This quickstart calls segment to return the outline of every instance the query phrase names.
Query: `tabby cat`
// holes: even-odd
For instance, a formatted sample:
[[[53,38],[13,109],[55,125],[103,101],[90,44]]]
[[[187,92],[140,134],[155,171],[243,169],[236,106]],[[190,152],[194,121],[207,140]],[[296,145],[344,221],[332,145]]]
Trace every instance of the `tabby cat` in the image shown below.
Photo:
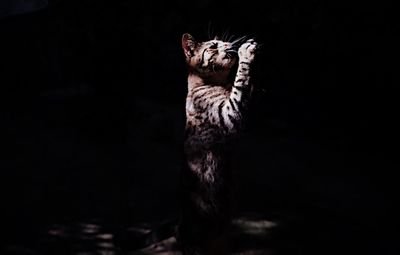
[[[227,253],[226,240],[226,231],[231,219],[232,195],[232,185],[229,155],[236,137],[240,132],[252,91],[252,86],[250,82],[250,72],[257,47],[257,43],[251,39],[240,45],[241,41],[228,42],[216,39],[198,43],[190,34],[184,34],[182,38],[182,45],[188,69],[188,92],[186,100],[186,132],[184,146],[186,165],[181,175],[182,213],[177,230],[177,238],[182,247],[183,254],[216,254],[221,255]]]

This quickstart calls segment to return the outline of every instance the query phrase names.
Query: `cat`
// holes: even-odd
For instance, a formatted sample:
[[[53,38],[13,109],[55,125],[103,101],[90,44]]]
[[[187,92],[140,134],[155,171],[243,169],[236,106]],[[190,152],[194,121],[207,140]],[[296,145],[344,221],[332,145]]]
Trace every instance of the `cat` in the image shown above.
[[[184,146],[184,152],[186,164],[181,174],[181,216],[177,228],[177,239],[184,255],[201,254],[226,254],[228,250],[226,232],[232,218],[232,176],[229,159],[236,141],[242,130],[252,93],[253,87],[250,81],[250,73],[258,45],[252,38],[244,42],[239,39],[233,42],[227,42],[216,38],[212,40],[201,42],[196,41],[192,35],[185,33],[182,37],[182,46],[188,70],[188,91],[186,99],[186,124]]]

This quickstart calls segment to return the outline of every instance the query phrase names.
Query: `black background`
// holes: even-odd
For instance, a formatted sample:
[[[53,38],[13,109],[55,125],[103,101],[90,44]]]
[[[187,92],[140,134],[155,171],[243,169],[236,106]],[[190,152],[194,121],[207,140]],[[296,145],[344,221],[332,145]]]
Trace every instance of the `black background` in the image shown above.
[[[305,254],[315,251],[319,254],[396,254],[399,250],[394,232],[397,228],[398,181],[395,177],[397,148],[397,95],[393,90],[398,83],[399,23],[395,9],[390,4],[340,1],[199,1],[123,1],[83,0],[79,1],[53,0],[45,10],[0,19],[1,59],[0,96],[1,144],[0,169],[3,240],[30,239],[38,230],[54,222],[99,218],[114,224],[127,225],[137,222],[162,220],[176,214],[178,209],[177,192],[178,174],[181,166],[187,72],[181,47],[181,35],[187,31],[200,40],[207,40],[209,35],[254,36],[263,46],[258,58],[255,81],[257,88],[247,128],[237,149],[236,166],[239,211],[257,214],[268,219],[282,221],[287,228],[279,240],[290,254]]]

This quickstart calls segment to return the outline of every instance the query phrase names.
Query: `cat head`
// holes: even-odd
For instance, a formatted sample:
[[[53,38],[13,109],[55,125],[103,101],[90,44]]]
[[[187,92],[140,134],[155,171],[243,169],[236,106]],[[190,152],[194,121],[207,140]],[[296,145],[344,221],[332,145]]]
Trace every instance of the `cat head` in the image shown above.
[[[223,73],[228,73],[237,61],[237,48],[234,43],[222,41],[222,40],[215,39],[203,42],[198,42],[189,34],[185,33],[182,37],[182,46],[185,56],[186,62],[190,70],[198,73],[198,74],[211,76]]]

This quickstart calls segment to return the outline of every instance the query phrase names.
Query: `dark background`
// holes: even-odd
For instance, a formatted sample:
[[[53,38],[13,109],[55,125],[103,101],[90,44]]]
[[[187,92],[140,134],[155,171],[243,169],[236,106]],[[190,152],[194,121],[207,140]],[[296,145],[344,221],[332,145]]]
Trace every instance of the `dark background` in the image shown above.
[[[207,39],[209,34],[248,35],[263,44],[257,63],[255,81],[257,88],[247,128],[237,149],[236,166],[239,212],[256,214],[270,220],[282,222],[282,229],[277,242],[283,253],[298,254],[398,254],[397,225],[398,180],[395,176],[398,145],[396,141],[398,112],[395,106],[399,96],[393,90],[398,83],[399,23],[396,11],[391,5],[381,2],[356,4],[346,1],[189,1],[152,1],[52,0],[46,8],[39,11],[0,18],[1,61],[0,92],[0,127],[1,136],[0,177],[2,211],[1,230],[5,244],[33,240],[38,231],[55,222],[70,222],[96,218],[115,225],[125,226],[140,222],[160,221],[176,215],[179,206],[177,196],[178,173],[181,166],[187,72],[181,48],[181,35],[187,31],[200,40]]]

